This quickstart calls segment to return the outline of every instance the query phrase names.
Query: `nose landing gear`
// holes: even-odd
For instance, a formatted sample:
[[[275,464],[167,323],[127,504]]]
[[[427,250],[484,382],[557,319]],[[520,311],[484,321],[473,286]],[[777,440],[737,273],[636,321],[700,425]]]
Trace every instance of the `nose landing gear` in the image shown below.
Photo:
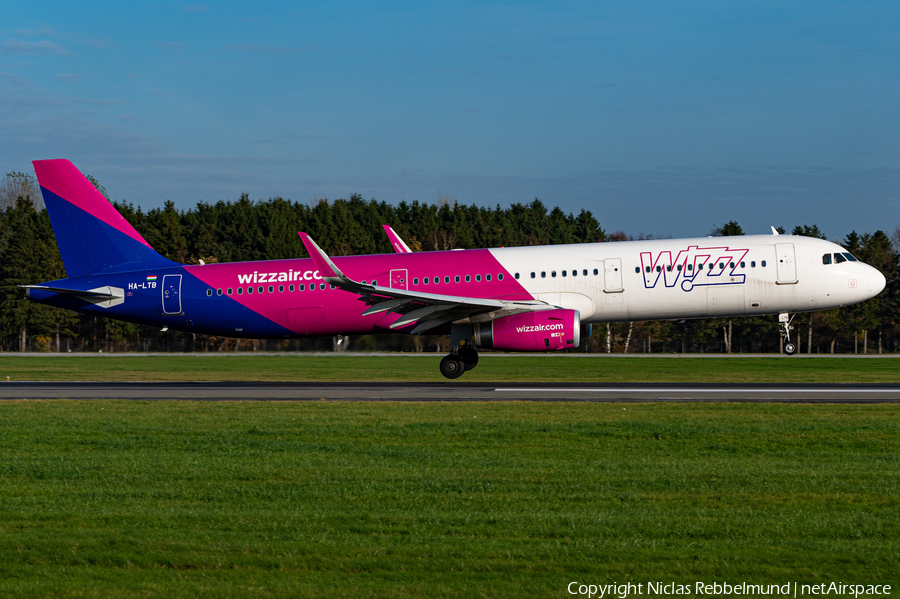
[[[779,313],[779,323],[782,330],[781,334],[783,339],[783,349],[785,354],[789,355],[793,355],[797,353],[797,345],[790,340],[790,332],[794,328],[790,325],[794,317],[788,313]]]

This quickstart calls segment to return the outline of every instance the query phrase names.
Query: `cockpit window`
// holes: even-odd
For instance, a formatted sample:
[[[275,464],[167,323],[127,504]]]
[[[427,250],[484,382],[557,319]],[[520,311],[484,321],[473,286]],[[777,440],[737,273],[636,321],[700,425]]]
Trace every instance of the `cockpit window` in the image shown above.
[[[848,260],[840,253],[834,253],[834,260],[835,264],[839,264]]]
[[[855,262],[858,261],[855,257],[851,254],[847,252],[844,252],[843,255],[847,260]]]
[[[822,255],[822,262],[824,265],[828,265],[832,263],[832,257],[830,253],[829,253]]]

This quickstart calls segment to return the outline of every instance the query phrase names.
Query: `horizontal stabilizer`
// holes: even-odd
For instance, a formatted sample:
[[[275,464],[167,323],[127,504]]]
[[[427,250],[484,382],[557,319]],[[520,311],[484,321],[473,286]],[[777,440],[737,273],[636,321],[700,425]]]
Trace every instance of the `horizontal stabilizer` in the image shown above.
[[[107,286],[86,290],[48,286],[44,285],[19,285],[19,287],[26,289],[26,295],[31,298],[31,291],[34,290],[73,296],[88,302],[99,305],[102,307],[110,307],[124,303],[124,291],[122,288]]]

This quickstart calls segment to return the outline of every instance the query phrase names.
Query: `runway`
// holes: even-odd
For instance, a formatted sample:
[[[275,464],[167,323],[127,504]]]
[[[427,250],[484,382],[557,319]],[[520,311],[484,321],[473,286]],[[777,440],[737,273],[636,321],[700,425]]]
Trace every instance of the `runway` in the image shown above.
[[[504,401],[558,402],[768,402],[791,403],[900,403],[900,384],[711,384],[579,383],[341,383],[251,382],[0,382],[0,400],[111,399],[158,401],[363,401],[374,402],[397,401],[417,402]]]

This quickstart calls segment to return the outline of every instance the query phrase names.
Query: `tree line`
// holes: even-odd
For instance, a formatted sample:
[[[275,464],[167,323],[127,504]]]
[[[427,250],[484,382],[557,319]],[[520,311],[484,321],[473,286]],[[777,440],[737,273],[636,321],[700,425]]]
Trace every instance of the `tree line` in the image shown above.
[[[112,203],[160,255],[187,264],[307,257],[296,231],[305,230],[332,256],[392,252],[380,225],[389,223],[414,251],[618,241],[634,239],[622,231],[607,233],[590,211],[583,209],[576,214],[545,206],[541,201],[489,207],[461,204],[443,195],[436,203],[404,202],[394,205],[353,195],[346,199],[320,200],[308,204],[277,198],[253,201],[245,194],[235,201],[201,202],[193,208],[179,211],[171,201],[147,211],[128,202]],[[9,172],[0,184],[0,351],[186,351],[329,350],[337,347],[332,339],[278,340],[243,340],[167,331],[47,307],[26,300],[20,286],[65,277],[65,271],[34,176]],[[896,352],[900,331],[898,320],[900,227],[890,238],[884,231],[860,234],[852,231],[839,242],[861,260],[879,269],[889,282],[886,291],[872,300],[851,307],[797,316],[794,333],[804,353]],[[745,317],[741,318],[623,323],[597,326],[579,350],[595,352],[780,352],[778,328],[775,317]],[[395,335],[356,336],[339,347],[360,350],[420,350],[436,347],[439,338]],[[791,234],[826,238],[816,225],[797,225]],[[710,232],[715,235],[739,235],[744,233],[733,220]],[[103,185],[88,177],[107,198]]]

